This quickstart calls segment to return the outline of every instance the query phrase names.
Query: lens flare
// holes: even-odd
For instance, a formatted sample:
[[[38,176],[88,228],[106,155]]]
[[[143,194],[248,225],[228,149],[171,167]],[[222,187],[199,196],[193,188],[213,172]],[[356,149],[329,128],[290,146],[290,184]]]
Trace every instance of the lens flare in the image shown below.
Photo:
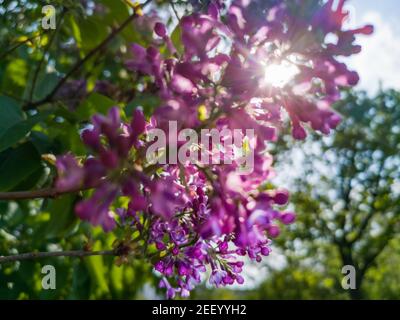
[[[263,85],[269,85],[275,87],[282,88],[290,82],[299,72],[299,69],[293,64],[285,61],[278,64],[270,64],[265,67],[265,69],[263,81]]]

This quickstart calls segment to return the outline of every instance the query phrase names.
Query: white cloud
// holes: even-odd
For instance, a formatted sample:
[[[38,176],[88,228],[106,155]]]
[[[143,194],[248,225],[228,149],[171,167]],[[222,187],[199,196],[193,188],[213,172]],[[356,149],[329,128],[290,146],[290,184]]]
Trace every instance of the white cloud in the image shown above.
[[[350,58],[349,63],[350,68],[355,69],[360,74],[361,80],[358,87],[366,90],[372,94],[376,93],[379,87],[380,80],[384,88],[389,88],[400,89],[400,32],[400,28],[393,23],[386,21],[380,12],[370,11],[364,14],[361,19],[357,19],[358,25],[373,24],[375,28],[375,33],[371,36],[360,36],[358,43],[364,48],[361,53]]]

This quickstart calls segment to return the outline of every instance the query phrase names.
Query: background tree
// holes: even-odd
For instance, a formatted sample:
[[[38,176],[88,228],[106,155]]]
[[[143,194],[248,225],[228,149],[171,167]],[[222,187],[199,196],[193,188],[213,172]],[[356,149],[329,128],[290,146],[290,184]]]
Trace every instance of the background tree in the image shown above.
[[[347,92],[345,100],[337,105],[337,109],[342,113],[344,120],[335,134],[322,140],[317,137],[308,141],[309,145],[305,148],[288,152],[281,160],[281,170],[288,170],[286,175],[295,191],[291,198],[299,218],[297,222],[285,236],[293,238],[289,245],[278,242],[288,258],[288,268],[281,273],[288,274],[291,280],[295,276],[293,270],[300,271],[305,268],[307,272],[314,271],[314,276],[325,278],[328,284],[341,292],[340,280],[343,276],[340,272],[343,265],[355,266],[357,279],[357,289],[347,291],[352,299],[375,297],[392,297],[394,292],[387,295],[367,292],[368,283],[374,276],[374,272],[368,273],[372,268],[376,274],[381,274],[383,269],[394,268],[393,260],[399,257],[398,244],[393,240],[399,237],[400,219],[400,157],[399,153],[400,143],[400,93],[391,90],[386,92],[381,92],[374,98],[367,97],[365,93]],[[315,288],[324,284],[320,281],[315,279]],[[380,260],[380,255],[386,250],[386,257]],[[398,276],[397,272],[391,272],[396,279]],[[270,276],[275,279],[277,273]],[[304,273],[302,277],[308,278]],[[398,297],[400,291],[396,291]]]

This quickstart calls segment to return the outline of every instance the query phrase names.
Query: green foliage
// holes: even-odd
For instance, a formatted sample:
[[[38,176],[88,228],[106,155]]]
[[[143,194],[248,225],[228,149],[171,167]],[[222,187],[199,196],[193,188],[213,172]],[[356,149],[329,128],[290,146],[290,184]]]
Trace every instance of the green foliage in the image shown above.
[[[43,207],[43,214],[49,213],[49,218],[47,222],[40,231],[40,228],[38,232],[43,235],[45,239],[61,239],[66,237],[69,233],[73,232],[73,228],[77,223],[77,218],[70,213],[72,212],[76,197],[73,195],[65,195],[57,199],[48,201]]]
[[[97,93],[92,93],[87,99],[83,101],[81,105],[76,109],[75,116],[76,118],[81,121],[89,120],[92,115],[98,113],[102,114],[106,114],[109,109],[116,104],[113,100],[109,99],[109,98]]]
[[[0,152],[5,150],[10,147],[14,145],[27,135],[32,129],[35,125],[44,119],[45,115],[39,114],[28,118],[28,119],[20,121],[8,128],[0,138]]]
[[[4,96],[0,96],[0,138],[2,138],[8,129],[19,122],[23,120],[23,114],[18,104],[15,100]]]
[[[174,46],[180,54],[182,54],[184,49],[183,44],[181,38],[182,31],[180,26],[177,26],[174,30],[171,35],[171,41],[173,42]]]
[[[85,158],[89,153],[82,145],[80,133],[94,114],[99,113],[106,114],[111,106],[118,106],[130,113],[134,108],[142,106],[148,114],[159,104],[153,96],[141,96],[140,90],[132,90],[132,82],[146,87],[150,79],[143,79],[127,72],[124,64],[130,55],[128,47],[132,41],[148,45],[153,39],[152,25],[145,21],[130,23],[105,46],[95,51],[96,47],[101,43],[133,13],[133,9],[124,1],[108,0],[95,1],[101,10],[92,10],[82,1],[63,0],[47,1],[7,1],[0,1],[0,192],[26,191],[52,187],[55,179],[54,155],[70,152]],[[87,259],[53,258],[0,265],[0,298],[13,299],[68,299],[131,298],[142,297],[143,286],[148,283],[155,287],[155,279],[149,266],[140,260],[118,267],[113,257],[92,257]],[[39,251],[74,250],[89,248],[96,250],[109,250],[113,248],[115,237],[107,235],[77,219],[73,209],[81,195],[77,194],[47,199],[25,201],[0,201],[0,255]],[[46,264],[55,265],[57,272],[57,289],[46,291],[41,288],[41,267]],[[42,8],[46,3],[56,7],[56,30],[43,30],[41,26]],[[74,70],[67,79],[62,79],[93,50],[95,52]],[[58,84],[65,80],[64,84],[49,98]],[[31,103],[42,101],[39,105],[31,107]]]
[[[138,107],[142,107],[143,111],[145,115],[150,116],[156,108],[158,106],[159,106],[160,102],[158,97],[141,94],[136,97],[126,106],[125,111],[126,114],[132,114],[133,110]]]
[[[29,184],[29,180],[37,171],[41,169],[41,161],[40,156],[33,144],[29,142],[21,145],[14,149],[7,150],[0,154],[0,177],[1,175],[0,188],[1,191],[8,191],[15,190],[17,186],[24,187],[24,183]]]

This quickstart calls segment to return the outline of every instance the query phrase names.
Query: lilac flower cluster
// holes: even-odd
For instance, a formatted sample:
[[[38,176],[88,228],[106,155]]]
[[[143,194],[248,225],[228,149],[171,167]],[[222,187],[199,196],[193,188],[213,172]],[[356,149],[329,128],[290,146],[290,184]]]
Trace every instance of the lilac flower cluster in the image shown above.
[[[326,135],[339,124],[341,117],[331,109],[331,105],[338,100],[340,87],[356,85],[359,76],[337,60],[337,56],[346,56],[359,52],[360,48],[354,44],[356,34],[370,34],[373,28],[369,26],[355,30],[342,30],[343,22],[347,15],[343,10],[344,0],[334,9],[332,0],[321,6],[315,2],[293,1],[252,1],[235,0],[227,8],[222,1],[210,1],[204,13],[199,12],[183,17],[179,23],[183,52],[175,47],[165,25],[159,22],[154,25],[155,40],[153,45],[146,48],[138,44],[131,44],[131,57],[126,63],[127,69],[151,77],[151,92],[159,97],[162,102],[150,119],[146,119],[140,110],[136,109],[130,123],[122,122],[118,108],[112,108],[107,116],[94,116],[92,127],[82,132],[82,139],[92,153],[81,165],[72,155],[61,156],[57,162],[59,174],[57,189],[66,190],[82,187],[96,188],[91,197],[77,204],[76,213],[80,218],[109,231],[119,227],[128,227],[129,232],[139,234],[138,239],[145,242],[144,257],[154,263],[154,269],[163,277],[159,286],[166,289],[168,298],[173,298],[178,294],[184,297],[202,280],[201,273],[210,272],[209,282],[217,286],[242,283],[243,257],[259,262],[270,253],[270,239],[279,236],[280,225],[294,223],[294,213],[279,210],[288,202],[289,195],[286,190],[265,188],[265,184],[274,174],[271,157],[266,150],[266,143],[275,141],[278,129],[285,124],[284,113],[290,117],[294,138],[303,140],[306,136],[305,124]],[[255,151],[254,171],[250,174],[240,175],[236,163],[220,165],[153,165],[146,163],[147,135],[151,128],[167,129],[170,120],[178,122],[180,128],[253,129],[256,134],[251,146]],[[269,79],[268,66],[286,63],[298,70],[284,85],[277,86]],[[125,207],[115,207],[115,199],[126,196],[129,200]],[[335,35],[337,43],[327,43],[327,37]]]

